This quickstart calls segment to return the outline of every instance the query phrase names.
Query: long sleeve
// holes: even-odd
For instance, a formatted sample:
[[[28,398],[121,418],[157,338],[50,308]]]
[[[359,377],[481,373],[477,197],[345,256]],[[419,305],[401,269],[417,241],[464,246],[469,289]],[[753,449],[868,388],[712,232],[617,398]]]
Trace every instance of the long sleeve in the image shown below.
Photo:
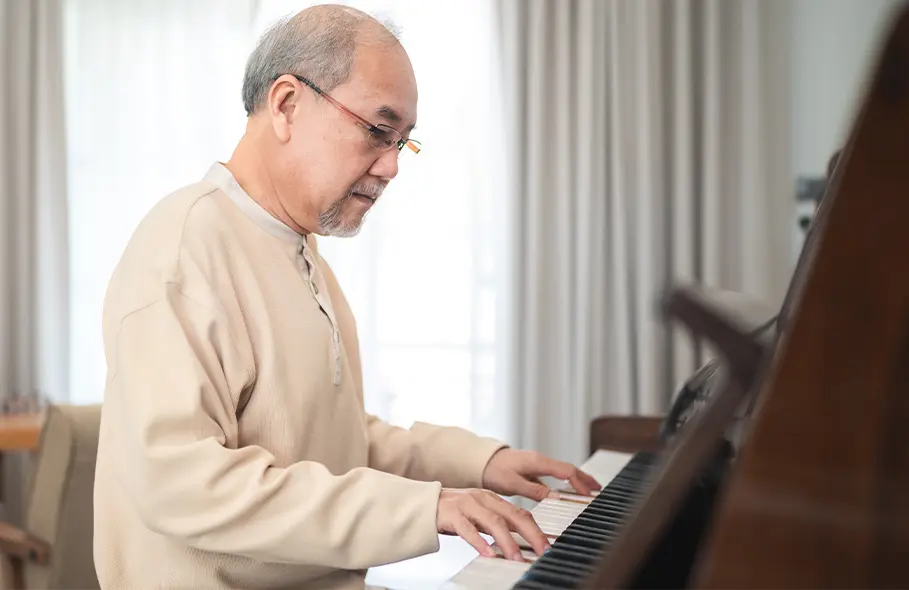
[[[504,443],[491,438],[481,437],[457,427],[444,427],[417,422],[409,430],[391,425],[374,416],[368,416],[368,426],[370,466],[383,471],[422,481],[441,481],[444,487],[461,488],[477,488],[482,486],[482,474],[489,460],[495,452],[505,447]]]
[[[236,440],[238,403],[251,378],[251,361],[239,352],[235,337],[214,312],[170,286],[165,297],[126,316],[120,323],[112,350],[114,362],[104,412],[108,414],[108,448],[115,446],[114,470],[144,525],[157,533],[183,541],[187,546],[213,553],[243,556],[260,561],[360,569],[438,551],[438,539],[435,521],[440,483],[413,481],[366,467],[335,475],[320,463],[303,461],[279,468],[272,454],[259,446],[228,448],[225,441]]]

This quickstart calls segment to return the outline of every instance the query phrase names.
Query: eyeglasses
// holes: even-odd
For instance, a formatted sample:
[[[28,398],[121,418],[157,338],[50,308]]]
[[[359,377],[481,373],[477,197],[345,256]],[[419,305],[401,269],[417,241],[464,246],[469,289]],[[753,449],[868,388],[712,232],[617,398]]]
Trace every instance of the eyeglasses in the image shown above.
[[[409,138],[405,139],[397,130],[387,125],[381,124],[376,125],[371,123],[353,112],[322,90],[307,78],[294,74],[290,74],[339,109],[353,118],[368,131],[368,142],[375,148],[382,151],[386,151],[394,147],[400,152],[406,145],[415,155],[421,151],[421,146],[420,142]]]

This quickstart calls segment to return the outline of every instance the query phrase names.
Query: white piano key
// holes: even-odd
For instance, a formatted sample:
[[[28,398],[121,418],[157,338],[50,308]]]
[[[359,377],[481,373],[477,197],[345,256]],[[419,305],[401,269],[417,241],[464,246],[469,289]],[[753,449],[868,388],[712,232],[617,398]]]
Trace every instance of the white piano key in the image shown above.
[[[555,491],[559,494],[559,497],[552,499],[561,502],[567,502],[583,504],[590,504],[596,496],[597,492],[589,496],[577,494],[569,488],[568,488]]]
[[[511,588],[530,567],[530,563],[517,562],[499,558],[478,557],[467,567],[453,577],[451,581],[451,588],[478,590],[491,590]],[[450,584],[444,587],[449,588]]]
[[[519,548],[521,556],[527,563],[531,563],[537,560],[540,557],[531,549]],[[496,553],[497,557],[501,559],[507,559],[502,550],[498,545],[494,544],[493,543],[492,547]]]
[[[579,513],[589,505],[572,502],[564,502],[560,501],[546,500],[550,504],[540,505],[536,513],[543,514],[560,514]]]
[[[563,500],[545,499],[532,509],[531,513],[543,532],[549,537],[551,542],[560,536],[564,531],[583,511],[586,507],[587,503],[569,502]],[[530,544],[518,533],[511,534],[520,547],[530,548]]]
[[[551,508],[532,513],[535,520],[539,523],[543,521],[550,520],[561,521],[567,519],[572,520],[584,510],[579,505],[578,509],[571,509]]]

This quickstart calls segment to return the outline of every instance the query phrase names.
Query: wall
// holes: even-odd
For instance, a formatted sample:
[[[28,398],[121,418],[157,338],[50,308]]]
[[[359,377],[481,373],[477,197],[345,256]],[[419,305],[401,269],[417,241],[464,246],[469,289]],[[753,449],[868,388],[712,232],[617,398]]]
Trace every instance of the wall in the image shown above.
[[[879,43],[886,30],[892,11],[900,2],[893,0],[793,0],[792,11],[792,148],[793,170],[797,178],[803,175],[823,175],[830,156],[840,146],[849,130],[863,92],[864,79],[869,75]]]
[[[865,80],[871,73],[879,46],[887,30],[893,10],[902,2],[895,0],[791,0],[788,23],[791,48],[791,128],[790,157],[793,175],[790,193],[793,197],[801,190],[805,190],[805,197],[817,191],[807,183],[799,186],[799,179],[824,177],[830,157],[844,142],[851,128],[864,91]],[[794,266],[802,248],[808,227],[814,214],[814,202],[802,200],[794,208],[795,213],[790,218],[791,243],[791,261]]]

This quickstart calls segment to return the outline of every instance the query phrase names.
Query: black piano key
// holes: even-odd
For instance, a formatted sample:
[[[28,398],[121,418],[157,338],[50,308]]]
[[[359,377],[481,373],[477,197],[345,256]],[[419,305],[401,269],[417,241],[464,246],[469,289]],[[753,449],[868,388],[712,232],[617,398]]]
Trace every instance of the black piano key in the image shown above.
[[[569,586],[554,586],[551,584],[530,580],[521,579],[513,588],[523,590],[566,590],[578,587],[578,585],[573,583]]]
[[[579,526],[582,525],[591,526],[597,528],[613,529],[621,527],[627,522],[627,517],[625,514],[619,515],[600,515],[594,514],[586,515],[579,516],[576,520]]]
[[[615,528],[607,530],[598,530],[587,528],[574,527],[570,529],[566,529],[559,538],[565,537],[567,539],[576,538],[574,537],[588,538],[604,542],[611,540],[618,536],[619,532],[619,528]]]
[[[617,531],[592,531],[585,529],[566,529],[563,533],[553,544],[554,545],[563,539],[567,543],[575,545],[592,546],[597,546],[611,540],[617,535]]]
[[[565,590],[577,588],[581,585],[576,580],[566,577],[561,577],[540,571],[526,581],[534,583],[538,587],[547,588],[551,590]],[[519,585],[516,585],[515,588],[523,588]]]
[[[582,515],[575,519],[575,521],[565,529],[565,531],[574,530],[579,532],[588,531],[604,534],[611,533],[623,526],[622,522],[618,522],[601,518],[591,517]]]
[[[617,520],[621,522],[625,522],[628,516],[633,510],[633,506],[629,505],[617,505],[611,506],[593,506],[582,513],[591,518],[597,518]]]
[[[591,560],[595,560],[602,554],[602,550],[607,542],[605,542],[593,547],[578,545],[574,545],[570,543],[562,543],[554,544],[549,551],[537,561],[546,556],[546,562],[563,560],[578,563],[587,563]]]
[[[586,572],[582,573],[578,572],[568,572],[552,571],[541,568],[539,568],[526,580],[544,585],[550,589],[555,588],[567,589],[579,587],[583,582],[583,580],[590,575]]]
[[[572,524],[576,523],[580,526],[584,525],[593,527],[594,528],[611,528],[622,525],[624,521],[623,519],[613,518],[608,516],[592,514],[583,514],[583,513],[574,520]]]
[[[603,503],[591,504],[583,512],[592,516],[616,517],[619,518],[625,513],[630,512],[630,506],[622,504],[615,504],[611,505]]]
[[[617,496],[608,496],[602,495],[590,502],[590,505],[602,507],[613,506],[627,506],[636,502],[638,498],[626,498]]]
[[[617,488],[615,489],[610,489],[609,498],[615,500],[615,499],[622,500],[633,500],[639,498],[641,494],[633,490]]]
[[[593,563],[589,563],[552,561],[540,562],[536,569],[539,571],[544,571],[563,575],[567,577],[573,577],[578,575],[583,576],[593,572],[595,568]]]
[[[566,531],[560,539],[563,541],[562,545],[564,545],[581,548],[589,548],[598,554],[603,545],[610,540],[604,537]]]

